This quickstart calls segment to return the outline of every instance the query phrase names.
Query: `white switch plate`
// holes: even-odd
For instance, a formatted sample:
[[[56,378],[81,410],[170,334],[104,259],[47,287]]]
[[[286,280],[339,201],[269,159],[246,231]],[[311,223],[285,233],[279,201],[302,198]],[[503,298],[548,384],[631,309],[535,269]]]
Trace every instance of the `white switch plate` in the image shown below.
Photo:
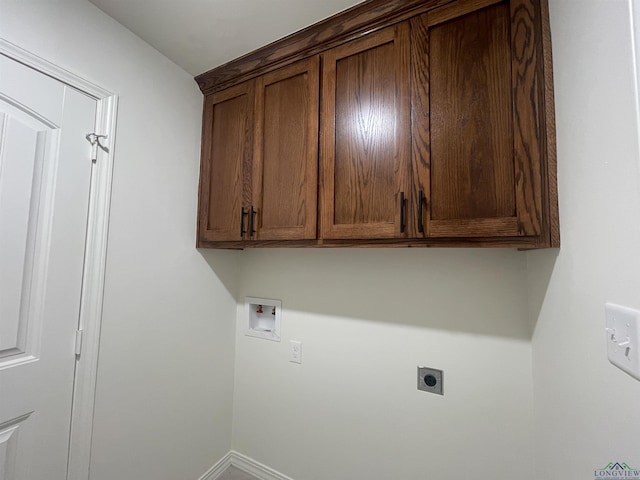
[[[639,334],[640,312],[629,308],[609,303],[605,305],[607,343],[608,358],[611,363],[637,379],[640,380],[640,338]]]
[[[289,350],[290,354],[289,357],[289,361],[293,363],[302,364],[302,343],[298,341],[291,340],[289,346]]]

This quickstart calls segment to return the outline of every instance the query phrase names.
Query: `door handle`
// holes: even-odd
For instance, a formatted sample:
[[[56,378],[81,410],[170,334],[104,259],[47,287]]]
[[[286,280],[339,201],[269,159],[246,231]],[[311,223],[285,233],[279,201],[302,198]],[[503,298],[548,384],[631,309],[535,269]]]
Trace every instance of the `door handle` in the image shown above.
[[[244,220],[245,218],[248,214],[242,206],[241,209],[241,214],[240,233],[240,237],[242,238],[246,232],[244,228]]]
[[[404,233],[405,229],[405,194],[404,192],[400,192],[400,233]]]
[[[256,233],[255,226],[255,219],[257,215],[257,213],[254,209],[252,205],[250,208],[250,229],[249,233],[251,237],[252,236]]]
[[[419,234],[424,232],[423,217],[423,204],[425,199],[423,190],[419,190],[418,203],[418,230]]]

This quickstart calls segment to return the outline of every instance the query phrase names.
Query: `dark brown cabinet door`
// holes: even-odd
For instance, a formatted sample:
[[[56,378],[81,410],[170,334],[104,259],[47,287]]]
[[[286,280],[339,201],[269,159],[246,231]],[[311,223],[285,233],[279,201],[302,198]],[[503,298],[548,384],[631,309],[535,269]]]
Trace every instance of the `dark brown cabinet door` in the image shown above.
[[[406,221],[411,176],[410,103],[410,64],[409,25],[405,22],[330,50],[323,54],[323,80],[321,140],[321,232],[324,239],[342,239],[403,238],[407,236]]]
[[[317,200],[319,73],[319,59],[317,56],[275,71],[258,78],[256,82],[254,165],[253,178],[253,206],[256,212],[255,224],[256,232],[253,238],[261,240],[300,240],[317,238]]]
[[[478,3],[465,0],[411,20],[413,76],[412,84],[414,177],[417,192],[424,192],[421,222],[425,237],[475,237],[536,236],[542,234],[541,169],[544,133],[541,129],[544,101],[538,54],[540,54],[537,11],[532,0],[516,0],[496,2],[483,0],[484,8],[469,12],[463,9],[478,8]]]
[[[236,241],[249,238],[246,232],[246,220],[243,216],[243,207],[249,204],[248,200],[251,168],[254,96],[254,82],[251,81],[205,97],[203,128],[202,158],[199,203],[199,240],[207,242],[214,241]]]

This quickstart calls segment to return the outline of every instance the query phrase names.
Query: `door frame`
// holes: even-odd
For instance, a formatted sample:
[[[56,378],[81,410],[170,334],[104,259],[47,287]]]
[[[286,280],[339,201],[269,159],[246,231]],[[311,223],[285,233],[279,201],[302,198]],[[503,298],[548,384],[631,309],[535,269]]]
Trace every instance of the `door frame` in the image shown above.
[[[95,132],[107,136],[108,153],[98,148],[97,161],[92,168],[87,226],[78,328],[82,331],[82,354],[76,358],[72,406],[67,480],[88,480],[89,474],[100,332],[102,314],[111,192],[118,99],[116,95],[69,71],[42,58],[0,37],[0,54],[42,73],[95,99],[97,107],[95,125]]]

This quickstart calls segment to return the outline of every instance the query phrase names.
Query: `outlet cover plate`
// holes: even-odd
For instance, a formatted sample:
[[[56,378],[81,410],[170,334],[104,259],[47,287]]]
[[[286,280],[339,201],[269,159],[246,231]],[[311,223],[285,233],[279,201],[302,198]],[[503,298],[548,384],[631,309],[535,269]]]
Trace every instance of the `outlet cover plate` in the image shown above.
[[[302,342],[298,341],[291,340],[289,346],[289,360],[291,363],[302,364]]]
[[[611,363],[640,381],[640,338],[638,326],[640,322],[640,311],[609,303],[605,305],[606,328],[607,350],[608,358]]]
[[[418,367],[418,390],[420,390],[440,395],[443,395],[443,372],[444,371],[427,367]]]

